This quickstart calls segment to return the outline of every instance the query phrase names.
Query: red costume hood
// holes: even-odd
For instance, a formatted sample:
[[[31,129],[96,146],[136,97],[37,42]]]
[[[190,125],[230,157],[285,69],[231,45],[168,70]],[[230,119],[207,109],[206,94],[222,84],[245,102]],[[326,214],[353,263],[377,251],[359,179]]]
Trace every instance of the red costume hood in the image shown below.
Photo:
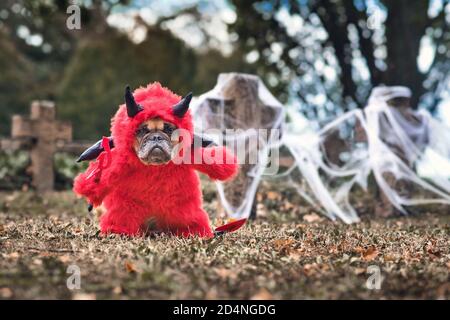
[[[190,133],[189,137],[189,141],[183,141],[183,144],[190,145],[192,141],[193,131],[193,124],[191,115],[189,109],[181,118],[173,114],[173,108],[182,98],[157,82],[153,82],[146,87],[141,87],[135,90],[133,94],[136,103],[144,109],[138,113],[134,117],[130,117],[127,113],[127,108],[125,104],[120,105],[119,109],[112,120],[111,134],[114,138],[115,148],[118,153],[129,160],[133,159],[138,160],[133,148],[135,133],[141,123],[153,118],[160,117],[163,121],[173,123],[177,128],[186,130]]]

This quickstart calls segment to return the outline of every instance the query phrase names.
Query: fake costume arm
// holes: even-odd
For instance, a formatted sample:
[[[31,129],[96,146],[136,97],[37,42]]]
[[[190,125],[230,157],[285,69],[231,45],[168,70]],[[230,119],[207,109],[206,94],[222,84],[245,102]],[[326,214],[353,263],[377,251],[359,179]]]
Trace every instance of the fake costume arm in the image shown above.
[[[233,177],[237,174],[238,168],[238,164],[237,159],[226,147],[220,146],[215,147],[199,148],[193,152],[192,165],[194,169],[205,174],[214,180],[220,180],[222,181],[227,180]]]
[[[80,174],[75,178],[73,191],[86,198],[88,202],[95,206],[100,206],[103,200],[111,190],[111,189],[120,178],[119,172],[123,171],[116,166],[110,166],[107,168],[103,169],[99,175],[97,175],[94,173],[98,166],[97,162],[91,162],[88,168],[85,172]]]

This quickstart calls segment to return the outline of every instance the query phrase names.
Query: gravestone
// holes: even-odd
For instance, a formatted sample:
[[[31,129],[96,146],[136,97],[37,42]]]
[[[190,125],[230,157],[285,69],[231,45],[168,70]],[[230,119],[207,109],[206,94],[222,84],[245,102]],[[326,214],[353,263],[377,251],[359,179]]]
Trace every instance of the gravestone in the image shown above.
[[[196,115],[204,125],[202,129],[219,129],[224,132],[228,129],[239,129],[247,133],[254,129],[266,129],[268,137],[273,129],[281,129],[280,126],[283,113],[281,104],[270,94],[258,76],[238,73],[219,74],[218,82],[215,88],[210,92],[205,94],[196,111]],[[241,211],[247,213],[251,208],[251,216],[255,215],[255,194],[260,177],[251,175],[259,164],[249,163],[251,152],[250,148],[246,148],[245,159],[240,159],[241,164],[238,175],[231,181],[223,184],[223,195],[221,195],[236,212],[228,213],[239,215]],[[239,143],[248,144],[245,133]],[[227,211],[232,211],[229,207]]]
[[[31,103],[30,116],[15,115],[12,119],[12,126],[11,133],[12,141],[28,141],[30,147],[32,182],[37,192],[41,193],[53,190],[54,184],[54,168],[53,157],[59,145],[72,141],[72,127],[70,123],[56,120],[56,112],[54,103],[49,101],[35,101]]]

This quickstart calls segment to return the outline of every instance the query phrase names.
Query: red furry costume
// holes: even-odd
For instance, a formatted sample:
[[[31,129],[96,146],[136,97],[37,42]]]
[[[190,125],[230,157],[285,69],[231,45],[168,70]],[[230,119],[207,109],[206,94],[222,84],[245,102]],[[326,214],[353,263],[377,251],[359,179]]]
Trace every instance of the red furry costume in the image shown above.
[[[225,180],[233,176],[237,170],[237,162],[234,156],[228,153],[225,147],[208,148],[208,153],[217,154],[233,159],[232,163],[222,164],[175,164],[172,160],[163,165],[145,165],[137,158],[133,145],[138,126],[145,121],[157,117],[189,131],[192,139],[193,131],[193,123],[189,110],[181,119],[172,113],[172,107],[180,101],[180,97],[158,83],[153,83],[144,88],[137,89],[134,93],[135,101],[144,109],[133,117],[129,116],[125,105],[121,105],[113,119],[111,131],[114,138],[115,147],[111,152],[111,162],[99,174],[92,176],[99,164],[93,161],[86,172],[79,175],[74,181],[74,192],[85,197],[95,206],[103,205],[107,211],[100,218],[101,233],[114,233],[130,235],[140,235],[145,233],[149,222],[158,230],[166,231],[183,236],[195,235],[209,237],[213,236],[207,213],[202,208],[202,197],[199,178],[195,169],[214,179]],[[194,152],[204,153],[205,148],[197,148]],[[184,141],[188,138],[179,143],[190,145],[192,141]]]

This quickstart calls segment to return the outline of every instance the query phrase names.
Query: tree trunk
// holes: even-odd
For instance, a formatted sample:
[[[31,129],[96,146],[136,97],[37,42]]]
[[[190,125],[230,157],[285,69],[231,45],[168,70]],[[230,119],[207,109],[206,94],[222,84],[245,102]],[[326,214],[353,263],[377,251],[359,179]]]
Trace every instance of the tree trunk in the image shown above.
[[[425,93],[423,82],[426,76],[419,71],[417,61],[419,55],[421,40],[429,23],[428,12],[428,1],[388,0],[384,0],[383,3],[388,9],[388,15],[386,23],[387,69],[383,76],[383,82],[387,85],[403,85],[409,87],[413,92],[413,106],[417,106],[419,99]]]

